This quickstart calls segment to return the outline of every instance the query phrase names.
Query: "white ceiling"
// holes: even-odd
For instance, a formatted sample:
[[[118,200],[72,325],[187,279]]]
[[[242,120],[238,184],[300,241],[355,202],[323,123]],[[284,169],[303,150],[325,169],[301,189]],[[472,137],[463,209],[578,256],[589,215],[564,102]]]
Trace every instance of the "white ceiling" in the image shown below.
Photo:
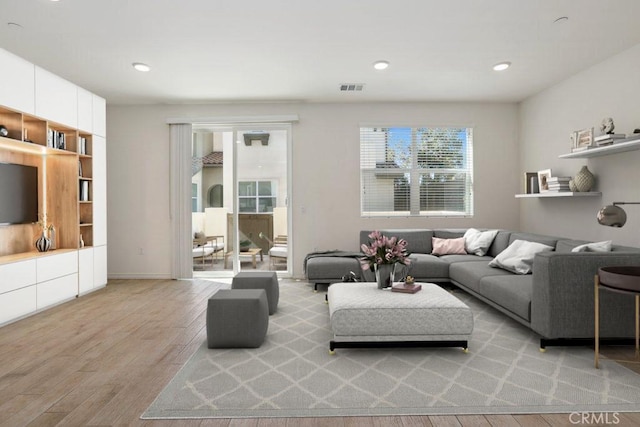
[[[252,101],[348,102],[364,101],[519,101],[640,42],[640,0],[225,0],[0,0],[0,46],[107,99],[108,104],[194,103]],[[365,83],[363,92],[339,92],[340,83]],[[503,59],[514,63],[510,69],[499,74],[490,68]],[[386,71],[374,71],[371,63],[382,58],[392,63]],[[141,74],[130,66],[137,61],[149,64],[153,71]],[[565,15],[570,19],[554,24],[555,19]]]

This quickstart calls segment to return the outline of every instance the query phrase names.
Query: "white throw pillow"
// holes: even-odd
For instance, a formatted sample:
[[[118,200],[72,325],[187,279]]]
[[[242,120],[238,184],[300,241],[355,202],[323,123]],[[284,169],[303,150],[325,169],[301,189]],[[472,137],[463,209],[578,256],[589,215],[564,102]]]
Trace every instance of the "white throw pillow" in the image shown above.
[[[604,241],[592,243],[589,243],[577,246],[571,250],[574,252],[611,252],[612,241],[610,240],[608,241]]]
[[[470,227],[464,234],[466,252],[480,256],[484,256],[488,250],[499,230],[493,230],[481,231]]]
[[[535,254],[542,252],[555,250],[553,247],[539,243],[521,240],[516,240],[491,261],[489,262],[489,266],[501,268],[517,274],[527,274],[531,272]]]

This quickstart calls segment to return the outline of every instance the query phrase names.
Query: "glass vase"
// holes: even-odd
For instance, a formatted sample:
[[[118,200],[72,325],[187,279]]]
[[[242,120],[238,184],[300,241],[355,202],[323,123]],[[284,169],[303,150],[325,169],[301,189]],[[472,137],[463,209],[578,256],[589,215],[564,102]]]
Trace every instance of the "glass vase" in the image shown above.
[[[395,269],[395,264],[377,264],[375,267],[375,273],[377,285],[378,289],[383,289],[388,288],[392,286],[394,277]]]

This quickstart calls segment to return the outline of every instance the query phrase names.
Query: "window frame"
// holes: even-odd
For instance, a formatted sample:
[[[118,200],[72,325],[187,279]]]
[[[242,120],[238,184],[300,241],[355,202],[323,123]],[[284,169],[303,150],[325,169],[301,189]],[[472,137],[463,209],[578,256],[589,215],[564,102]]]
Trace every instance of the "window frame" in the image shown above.
[[[463,125],[459,126],[445,125],[438,126],[372,125],[367,124],[359,126],[360,150],[360,214],[362,218],[377,217],[451,217],[464,218],[473,217],[474,212],[473,157],[473,126]],[[438,189],[430,194],[440,195],[443,209],[429,209],[429,182]],[[461,190],[453,192],[453,197],[446,191],[461,185]],[[425,165],[430,157],[441,164]],[[391,209],[375,209],[376,205],[392,206]],[[460,208],[446,209],[447,204],[460,206]],[[390,184],[393,178],[392,196],[388,195]],[[399,139],[401,134],[408,141]],[[438,187],[438,175],[442,184]],[[442,181],[447,175],[451,179]],[[450,165],[442,164],[449,161]],[[454,148],[459,144],[460,149]],[[399,147],[407,150],[398,150]],[[450,156],[445,158],[444,153]]]
[[[238,213],[268,214],[273,212],[273,208],[277,207],[277,181],[266,179],[244,179],[238,182]],[[272,199],[271,211],[260,212],[260,199]],[[253,188],[256,194],[241,195],[241,186],[248,183],[255,185]],[[253,200],[255,209],[251,210],[244,210],[247,208],[241,207],[243,200],[249,201]],[[261,194],[261,188],[260,184],[263,184],[268,183],[270,187],[270,195]]]

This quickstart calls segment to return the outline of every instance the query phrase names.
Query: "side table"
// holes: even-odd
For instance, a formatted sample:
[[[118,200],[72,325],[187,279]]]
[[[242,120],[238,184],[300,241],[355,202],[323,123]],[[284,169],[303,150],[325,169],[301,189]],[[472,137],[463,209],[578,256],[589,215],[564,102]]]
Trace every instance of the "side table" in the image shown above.
[[[632,266],[619,266],[617,267],[605,267],[599,268],[594,280],[595,335],[595,354],[594,358],[595,368],[599,368],[599,350],[600,338],[599,336],[600,318],[599,295],[600,289],[604,289],[616,292],[635,296],[635,355],[637,360],[640,353],[640,267]]]

